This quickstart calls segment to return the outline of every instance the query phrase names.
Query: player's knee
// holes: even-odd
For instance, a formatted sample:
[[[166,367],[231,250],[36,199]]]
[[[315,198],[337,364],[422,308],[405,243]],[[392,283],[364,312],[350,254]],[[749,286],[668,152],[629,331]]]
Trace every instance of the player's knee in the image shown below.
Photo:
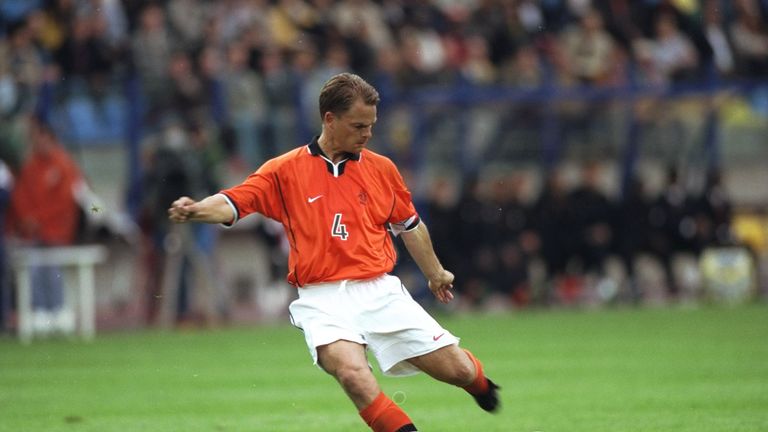
[[[343,388],[350,394],[362,395],[376,391],[376,386],[375,379],[368,368],[357,365],[346,365],[338,368],[335,372],[335,377]]]
[[[471,362],[467,361],[460,361],[462,362],[457,362],[451,372],[450,378],[450,382],[455,385],[462,387],[466,386],[470,384],[474,381],[476,375],[476,371],[474,366]]]

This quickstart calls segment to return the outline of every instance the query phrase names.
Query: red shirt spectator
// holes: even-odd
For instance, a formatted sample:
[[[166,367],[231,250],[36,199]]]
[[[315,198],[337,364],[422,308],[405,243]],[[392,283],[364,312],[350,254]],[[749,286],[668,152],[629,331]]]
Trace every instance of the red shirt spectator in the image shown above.
[[[75,241],[79,216],[78,207],[74,192],[82,180],[82,175],[78,167],[58,141],[53,131],[46,125],[37,121],[33,121],[30,128],[31,150],[20,170],[11,198],[9,224],[10,233],[24,240],[46,245],[59,245],[70,244]]]

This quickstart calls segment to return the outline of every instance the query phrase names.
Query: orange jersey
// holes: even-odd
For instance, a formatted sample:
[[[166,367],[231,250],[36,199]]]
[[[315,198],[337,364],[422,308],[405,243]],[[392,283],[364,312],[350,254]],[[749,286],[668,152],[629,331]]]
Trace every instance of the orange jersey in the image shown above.
[[[296,286],[347,279],[354,280],[368,279],[391,271],[396,261],[396,254],[388,228],[391,224],[395,231],[412,229],[420,222],[411,199],[411,195],[397,169],[391,160],[367,149],[336,164],[325,157],[315,138],[310,144],[300,147],[267,162],[239,185],[222,191],[235,210],[235,221],[252,213],[257,212],[282,223],[290,244],[288,281]]]

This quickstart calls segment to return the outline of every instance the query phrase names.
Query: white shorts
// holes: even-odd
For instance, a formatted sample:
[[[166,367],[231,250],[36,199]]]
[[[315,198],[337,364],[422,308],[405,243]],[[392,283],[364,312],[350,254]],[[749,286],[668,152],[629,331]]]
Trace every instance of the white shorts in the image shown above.
[[[303,330],[313,361],[317,365],[317,347],[341,340],[345,340],[365,345],[374,355],[383,373],[392,376],[405,376],[418,373],[419,369],[404,360],[432,352],[440,348],[457,343],[459,339],[440,326],[414,299],[396,276],[384,275],[373,279],[361,281],[343,281],[310,285],[298,289],[299,298],[291,303],[289,310],[293,324]]]

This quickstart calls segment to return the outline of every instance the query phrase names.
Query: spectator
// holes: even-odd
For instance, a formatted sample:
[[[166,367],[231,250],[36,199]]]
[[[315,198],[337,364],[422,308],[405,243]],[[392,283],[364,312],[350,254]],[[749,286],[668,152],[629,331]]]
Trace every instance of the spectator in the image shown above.
[[[11,60],[11,45],[6,41],[0,38],[0,157],[12,170],[16,170],[20,166],[24,143],[23,121],[20,115],[30,102],[23,100],[25,96],[23,86],[17,79],[15,66]],[[26,97],[32,96],[28,93]]]
[[[544,30],[545,20],[541,7],[538,1],[532,0],[520,0],[516,6],[519,17],[521,23],[528,33],[536,33]]]
[[[651,204],[646,196],[645,185],[639,177],[631,178],[624,195],[619,204],[615,227],[615,241],[617,253],[622,260],[627,278],[631,299],[635,304],[641,300],[643,294],[639,285],[636,280],[636,260],[640,254],[649,250],[649,238],[651,234],[650,215]]]
[[[95,8],[91,13],[95,21],[96,32],[107,46],[115,52],[123,54],[127,47],[128,39],[128,25],[127,20],[121,0],[94,0]]]
[[[423,25],[419,27],[411,26],[403,28],[400,33],[401,49],[406,70],[407,87],[420,86],[425,86],[429,84],[446,84],[452,77],[445,67],[446,57],[440,37],[436,31],[432,28]]]
[[[568,10],[572,16],[580,17],[584,17],[591,13],[591,4],[592,0],[566,0],[565,2]]]
[[[316,46],[312,43],[303,43],[296,50],[292,51],[291,62],[292,70],[297,80],[299,97],[297,106],[300,118],[314,119],[310,121],[312,127],[316,127],[318,122],[314,115],[314,111],[311,94],[315,91],[318,85],[322,85],[323,80],[321,76],[323,63],[320,57]]]
[[[574,257],[580,262],[582,274],[595,275],[599,278],[605,277],[605,263],[610,253],[615,237],[613,230],[615,213],[612,203],[601,189],[599,184],[600,166],[594,162],[587,162],[582,168],[581,184],[569,194],[570,209],[575,238],[575,244]]]
[[[458,274],[463,274],[459,269],[463,268],[466,254],[456,236],[457,228],[462,223],[459,217],[458,206],[458,194],[454,183],[451,179],[444,177],[438,177],[432,182],[427,201],[427,216],[430,228],[430,232],[435,249],[445,264],[451,268],[459,270]]]
[[[466,33],[464,29],[463,23],[453,20],[448,22],[448,28],[441,36],[446,58],[446,68],[453,70],[461,70],[462,66],[467,62],[469,53],[468,39],[471,34]],[[479,35],[475,35],[473,37],[479,38],[486,42],[485,38]]]
[[[512,23],[519,24],[516,12],[507,18],[503,13],[502,5],[498,2],[493,0],[480,0],[470,12],[467,21],[467,31],[472,33],[480,35],[491,41],[491,46],[496,46],[494,38],[499,34],[507,35],[504,31],[508,27],[517,29],[517,25],[505,23],[504,20],[510,17]],[[502,56],[508,55],[512,50],[505,46],[503,50]],[[494,56],[494,62],[499,58]],[[512,2],[503,2],[507,4]]]
[[[69,14],[63,14],[64,16],[57,14],[57,4],[52,3],[46,7],[31,11],[26,20],[29,26],[35,44],[43,51],[49,53],[55,53],[62,45],[66,36],[66,27],[69,23]]]
[[[92,16],[79,14],[74,20],[71,29],[67,34],[61,47],[56,54],[57,63],[60,67],[63,77],[68,80],[68,88],[73,94],[80,95],[86,93],[98,101],[104,97],[106,82],[111,71],[111,61],[107,45],[96,36],[95,29],[96,22]]]
[[[248,53],[244,44],[236,41],[230,44],[227,50],[227,65],[222,76],[226,101],[228,122],[234,129],[237,139],[237,146],[240,154],[250,169],[255,169],[267,158],[267,154],[263,138],[264,132],[264,124],[267,111],[264,84],[260,75],[248,67]]]
[[[765,77],[768,73],[768,30],[766,30],[766,24],[759,15],[759,10],[753,1],[739,1],[736,6],[736,17],[730,28],[731,36],[735,53],[743,74],[752,77]]]
[[[156,137],[155,147],[150,155],[150,163],[144,179],[145,199],[143,206],[143,227],[146,238],[145,260],[146,272],[147,322],[165,325],[196,318],[199,312],[204,323],[210,324],[215,323],[218,317],[218,297],[210,280],[214,273],[211,267],[216,241],[214,227],[188,227],[172,226],[168,223],[165,208],[176,193],[207,193],[218,188],[222,153],[208,126],[196,123],[190,128],[185,128],[177,121],[169,120],[162,132],[162,136]]]
[[[210,326],[218,323],[222,314],[228,310],[226,303],[216,288],[218,279],[214,256],[217,246],[218,234],[217,227],[211,225],[198,224],[189,226],[172,225],[164,241],[165,249],[164,275],[162,289],[164,301],[160,317],[160,324],[167,327],[172,323],[175,311],[175,322],[182,324],[190,323]],[[186,135],[189,142],[181,162],[186,170],[187,190],[193,193],[213,193],[220,188],[220,166],[222,162],[222,152],[212,133],[212,128],[202,124],[194,124],[186,129]]]
[[[462,303],[471,307],[478,306],[482,301],[488,290],[488,280],[495,266],[496,258],[490,246],[488,234],[489,226],[484,223],[484,214],[487,214],[487,202],[484,197],[483,184],[479,178],[474,176],[465,181],[459,200],[458,207],[459,221],[456,234],[460,249],[468,259],[462,261],[463,265],[456,269],[457,279],[465,282],[457,286]]]
[[[466,41],[467,53],[467,57],[461,68],[462,77],[471,83],[477,85],[489,85],[497,82],[497,70],[490,60],[489,53],[489,49],[486,40],[479,36],[469,36]]]
[[[520,47],[517,51],[512,59],[504,64],[501,73],[501,83],[524,89],[535,89],[542,85],[543,80],[539,56],[533,46],[528,45]]]
[[[29,130],[30,147],[19,173],[11,200],[10,221],[11,232],[22,240],[35,244],[48,245],[65,245],[75,242],[78,220],[78,206],[75,200],[74,192],[83,180],[80,170],[60,143],[51,127],[43,121],[35,118],[30,121]]]
[[[157,322],[162,308],[162,285],[166,248],[165,241],[169,230],[166,215],[163,209],[166,202],[179,191],[187,191],[189,179],[182,155],[186,145],[184,133],[178,124],[171,123],[167,125],[162,135],[157,134],[149,136],[146,145],[149,149],[146,156],[144,175],[142,181],[143,199],[139,216],[144,242],[144,254],[145,296],[146,300],[145,319],[148,324]]]
[[[502,5],[492,1],[481,1],[469,15],[465,24],[453,31],[465,30],[467,34],[479,35],[488,41],[491,61],[496,65],[500,65],[513,54],[526,38],[525,30],[519,20],[517,10],[510,2],[506,2]]]
[[[168,102],[158,106],[161,114],[179,115],[184,123],[190,123],[196,119],[205,117],[209,105],[209,92],[193,64],[192,60],[186,52],[178,51],[172,54],[168,66],[168,75],[169,79],[167,91],[168,95]]]
[[[630,53],[622,46],[616,46],[612,53],[611,57],[608,62],[608,67],[604,76],[600,84],[607,87],[621,87],[629,84],[633,66],[630,61]]]
[[[266,22],[263,17],[267,9],[267,2],[264,0],[232,0],[223,2],[212,2],[213,4],[210,16],[212,20],[216,22],[216,35],[206,35],[206,39],[209,44],[215,40],[218,41],[218,45],[224,46],[236,39],[250,27],[254,25],[262,25]],[[304,9],[303,2],[292,1],[293,7]],[[311,12],[304,12],[308,16],[312,16]],[[185,19],[186,13],[179,18]],[[312,8],[305,8],[309,10]]]
[[[570,88],[579,85],[579,81],[575,69],[575,65],[571,57],[559,40],[555,39],[550,39],[546,45],[547,60],[551,66],[551,72],[550,83],[556,86],[564,88]],[[561,101],[560,106],[567,107],[565,111],[572,111],[574,107],[584,105],[580,103],[573,104],[568,101]],[[575,110],[580,111],[580,108]]]
[[[526,178],[521,175],[507,175],[494,184],[494,205],[499,207],[500,215],[496,229],[498,234],[497,251],[499,258],[499,270],[495,276],[495,281],[494,285],[507,301],[517,306],[526,306],[530,300],[530,279],[529,270],[530,258],[539,252],[539,238],[534,229],[532,210],[524,201],[524,190],[526,186]]]
[[[25,139],[26,130],[24,118],[16,112],[15,100],[16,96],[15,82],[10,78],[2,76],[0,70],[0,104],[8,101],[7,110],[0,115],[0,160],[2,160],[9,166],[12,171],[18,170],[20,166],[26,144]],[[7,101],[2,100],[7,97]]]
[[[707,0],[704,6],[704,10],[703,21],[705,36],[713,52],[713,63],[718,73],[722,76],[730,75],[735,70],[735,64],[734,55],[727,32],[723,25],[723,20],[718,0]]]
[[[711,245],[716,246],[730,245],[735,242],[731,231],[732,205],[727,192],[722,182],[722,176],[720,171],[716,169],[710,169],[706,175],[704,187],[701,194],[696,200],[695,206],[697,229],[697,241],[699,250]]]
[[[375,82],[375,86],[379,89],[382,100],[382,109],[386,109],[388,104],[393,96],[397,95],[402,88],[403,74],[402,59],[401,54],[395,46],[382,49],[377,52],[376,66],[372,81]]]
[[[291,49],[296,47],[299,42],[303,39],[306,33],[310,33],[315,24],[315,21],[318,17],[311,5],[301,0],[278,0],[269,8],[268,15],[268,23],[272,39],[277,46],[282,49]]]
[[[11,198],[8,225],[11,236],[28,245],[41,247],[70,245],[75,243],[80,216],[80,210],[75,198],[76,190],[82,187],[83,178],[79,168],[59,142],[54,132],[49,125],[38,119],[31,119],[29,129],[30,150],[19,172]],[[38,266],[32,269],[32,287],[33,325],[42,332],[53,330],[68,330],[74,326],[74,316],[63,308],[63,289],[60,269],[49,266]]]
[[[0,229],[0,334],[6,329],[6,321],[10,307],[10,303],[11,299],[9,285],[9,267],[7,258],[5,234],[4,229]],[[1,158],[0,160],[0,228],[4,227],[6,216],[9,206],[10,198],[13,188],[13,176],[9,167]]]
[[[262,61],[268,42],[268,36],[264,31],[264,23],[255,21],[253,26],[242,34],[238,40],[232,42],[241,45],[246,52],[247,63],[247,67],[257,73],[263,78],[263,71]]]
[[[541,253],[545,266],[547,280],[542,292],[538,293],[537,301],[543,304],[550,304],[554,299],[552,295],[554,290],[566,275],[568,261],[575,250],[576,239],[574,233],[575,229],[570,212],[570,203],[566,187],[559,171],[554,170],[547,175],[543,189],[535,206],[535,218],[537,230],[541,241]]]
[[[36,102],[38,88],[45,78],[46,68],[42,52],[36,47],[32,39],[32,34],[27,21],[22,21],[11,26],[8,31],[8,42],[6,55],[0,57],[0,62],[7,63],[8,66],[2,67],[9,71],[15,82],[15,87],[17,102],[16,112],[27,113],[33,108]]]
[[[670,80],[674,82],[690,79],[694,74],[698,65],[698,55],[695,47],[689,37],[679,30],[676,16],[670,14],[662,14],[657,17],[655,24],[655,39],[652,45],[653,64],[655,68],[665,80]]]
[[[210,44],[206,44],[198,54],[195,72],[201,81],[204,89],[203,93],[203,97],[206,101],[195,111],[196,115],[187,122],[189,124],[209,119],[220,125],[224,123],[227,115],[226,110],[226,102],[225,89],[222,83],[222,76],[226,60],[224,54],[217,46]]]
[[[289,149],[295,144],[297,135],[294,126],[297,117],[296,106],[296,101],[298,97],[297,90],[299,86],[299,80],[297,76],[291,69],[287,62],[283,51],[271,45],[265,50],[262,62],[267,99],[270,107],[268,121],[267,137],[265,141],[274,145],[266,154],[271,155]]]
[[[631,47],[632,41],[640,37],[641,31],[637,24],[637,16],[638,2],[630,0],[595,0],[595,8],[601,12],[602,16],[606,23],[605,28],[618,42],[622,46],[627,50]]]
[[[561,37],[564,50],[573,64],[573,71],[575,75],[581,82],[589,84],[600,84],[605,81],[609,71],[610,62],[613,58],[614,42],[609,33],[605,30],[602,17],[597,10],[591,9],[584,12],[577,25],[571,26],[564,31]]]
[[[665,187],[651,205],[649,221],[651,226],[650,239],[650,250],[663,266],[666,278],[668,295],[674,300],[681,293],[673,271],[672,261],[678,254],[691,251],[692,243],[696,230],[695,224],[690,215],[691,211],[691,201],[686,188],[676,168],[672,167],[668,169]]]
[[[391,31],[386,25],[382,8],[377,3],[370,0],[339,0],[332,9],[333,24],[346,39],[362,39],[372,50],[379,50],[393,45],[393,39]]]
[[[168,83],[168,67],[174,47],[169,33],[165,24],[165,14],[160,6],[150,3],[140,11],[140,27],[134,32],[131,43],[132,47],[133,63],[142,82],[144,93],[147,98],[147,102],[151,109],[161,105],[165,97]]]
[[[212,8],[210,3],[200,0],[169,0],[167,7],[168,23],[174,37],[178,42],[180,48],[186,51],[194,51],[200,49],[203,43],[204,30],[206,25],[206,21],[211,20]]]

